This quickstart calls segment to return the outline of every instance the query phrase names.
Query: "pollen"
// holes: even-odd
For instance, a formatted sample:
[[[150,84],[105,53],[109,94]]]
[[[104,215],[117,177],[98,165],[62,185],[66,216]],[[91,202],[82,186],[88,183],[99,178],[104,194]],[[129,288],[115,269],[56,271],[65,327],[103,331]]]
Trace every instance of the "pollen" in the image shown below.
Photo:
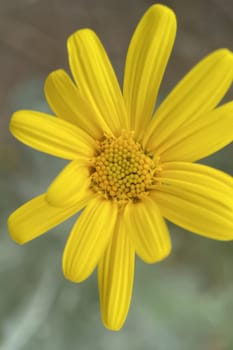
[[[132,133],[124,131],[119,137],[115,138],[106,136],[100,141],[98,141],[98,150],[96,155],[93,160],[93,165],[91,168],[91,186],[93,191],[100,193],[106,198],[117,202],[121,204],[131,201],[136,202],[149,193],[150,188],[155,184],[155,177],[157,168],[157,164],[149,153],[144,151],[141,144],[135,141]]]

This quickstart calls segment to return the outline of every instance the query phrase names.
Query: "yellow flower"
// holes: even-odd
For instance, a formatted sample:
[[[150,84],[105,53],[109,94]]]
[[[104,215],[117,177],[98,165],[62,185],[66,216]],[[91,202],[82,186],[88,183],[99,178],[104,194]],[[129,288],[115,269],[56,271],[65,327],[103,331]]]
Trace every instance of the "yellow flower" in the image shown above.
[[[22,244],[35,238],[85,208],[73,228],[65,248],[63,259],[63,270],[66,278],[75,282],[84,281],[97,266],[102,319],[106,327],[115,330],[120,329],[125,321],[131,298],[134,275],[134,265],[135,253],[147,263],[154,263],[163,259],[171,252],[171,242],[164,218],[192,232],[218,240],[231,240],[233,236],[233,182],[232,177],[220,171],[194,162],[215,152],[231,142],[233,133],[233,102],[216,107],[232,83],[233,73],[233,54],[226,49],[215,51],[194,67],[172,91],[154,113],[154,107],[159,88],[174,41],[176,29],[176,18],[171,9],[161,5],[153,5],[145,14],[138,25],[130,43],[126,60],[123,89],[122,93],[109,60],[97,36],[89,29],[79,30],[68,39],[69,63],[75,84],[62,69],[49,74],[45,84],[46,97],[56,117],[33,111],[19,111],[13,115],[10,126],[12,134],[23,143],[41,151],[71,161],[48,188],[47,192],[31,200],[15,211],[9,218],[9,228],[12,239]]]

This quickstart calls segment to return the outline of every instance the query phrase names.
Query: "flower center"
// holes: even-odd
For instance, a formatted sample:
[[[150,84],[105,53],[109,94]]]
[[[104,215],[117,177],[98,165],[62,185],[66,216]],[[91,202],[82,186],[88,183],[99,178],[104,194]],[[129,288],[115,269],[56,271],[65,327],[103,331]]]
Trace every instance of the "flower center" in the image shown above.
[[[149,189],[155,182],[156,165],[151,155],[145,152],[139,142],[134,141],[132,131],[131,133],[124,131],[120,136],[116,138],[105,136],[103,140],[98,141],[98,150],[96,155],[94,158],[94,163],[91,169],[91,186],[94,191],[102,194],[105,198],[116,201],[120,204],[123,204],[129,201],[136,202],[149,193]]]

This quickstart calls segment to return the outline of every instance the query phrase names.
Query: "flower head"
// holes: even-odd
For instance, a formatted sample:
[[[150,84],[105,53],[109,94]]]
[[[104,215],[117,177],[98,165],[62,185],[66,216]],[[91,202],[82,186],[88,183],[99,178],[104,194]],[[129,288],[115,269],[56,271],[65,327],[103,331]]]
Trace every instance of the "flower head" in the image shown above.
[[[10,126],[12,134],[22,142],[43,152],[71,161],[49,187],[45,193],[31,200],[15,211],[9,218],[9,228],[12,238],[20,243],[25,243],[42,234],[84,208],[73,228],[65,248],[63,259],[63,273],[70,281],[79,282],[85,280],[97,266],[102,319],[107,328],[116,330],[121,328],[126,318],[131,298],[133,282],[135,253],[147,263],[154,263],[163,259],[171,252],[170,238],[164,218],[192,232],[218,240],[231,240],[233,236],[233,182],[232,177],[220,171],[194,162],[215,152],[232,141],[233,111],[233,101],[216,108],[233,81],[233,54],[226,49],[215,51],[199,63],[188,73],[154,112],[157,94],[174,41],[176,29],[176,19],[173,11],[163,5],[153,5],[145,14],[138,25],[130,43],[127,55],[122,93],[111,65],[103,47],[95,33],[87,29],[77,31],[68,40],[69,61],[74,83],[63,70],[58,70],[49,75],[45,84],[45,95],[56,117],[33,111],[19,111],[13,115]]]

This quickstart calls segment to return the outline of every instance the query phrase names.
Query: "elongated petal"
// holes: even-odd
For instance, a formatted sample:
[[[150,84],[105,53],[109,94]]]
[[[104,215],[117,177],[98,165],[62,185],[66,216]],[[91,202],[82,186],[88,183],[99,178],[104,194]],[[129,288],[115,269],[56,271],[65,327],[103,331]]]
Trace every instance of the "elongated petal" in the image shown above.
[[[189,72],[172,91],[160,106],[156,112],[154,117],[149,125],[144,138],[144,145],[153,151],[159,153],[160,147],[173,137],[175,136],[178,128],[189,124],[196,119],[215,108],[231,85],[233,76],[233,54],[229,51],[225,49],[221,49],[214,52],[206,57]]]
[[[10,125],[10,130],[16,138],[25,144],[42,152],[48,153],[48,154],[70,160],[83,158],[87,158],[93,155],[95,150],[94,148],[95,144],[93,139],[90,136],[80,129],[69,123],[60,119],[52,117],[43,113],[32,111],[19,111],[13,114]]]
[[[172,178],[174,176],[179,176],[179,179],[182,180],[189,179],[190,183],[193,179],[193,182],[200,185],[205,186],[207,181],[212,189],[218,190],[220,185],[222,195],[223,193],[230,196],[230,193],[233,193],[233,177],[221,171],[211,167],[200,164],[195,164],[187,162],[169,162],[162,165],[162,169],[163,169],[161,173],[162,177],[168,177]],[[224,200],[227,201],[226,197]]]
[[[47,100],[50,106],[56,115],[61,118],[77,126],[83,130],[94,138],[101,138],[104,132],[110,133],[110,131],[103,119],[92,109],[90,104],[82,97],[80,92],[78,89],[66,73],[66,72],[60,69],[59,70],[52,72],[48,77],[45,83],[45,92]]]
[[[73,205],[80,200],[83,196],[90,197],[94,196],[89,189],[90,180],[88,167],[80,164],[80,161],[74,161],[69,163],[59,175],[55,179],[49,187],[47,191],[46,198],[48,202],[52,205],[56,206],[61,207]]]
[[[124,101],[113,69],[106,53],[100,41],[93,31],[86,29],[76,31],[68,40],[68,47],[69,61],[72,73],[79,89],[84,98],[90,103],[96,114],[104,118],[105,122],[113,132],[119,131],[121,127],[126,127],[127,122]]]
[[[45,198],[44,194],[36,197],[24,204],[11,214],[8,220],[8,225],[11,238],[21,245],[43,234],[47,231],[56,226],[67,219],[75,214],[83,208],[87,204],[87,200],[83,198],[75,205],[71,207],[61,208],[56,208],[48,204]]]
[[[188,161],[193,162],[214,153],[233,141],[233,102],[230,102],[200,117],[189,124],[177,130],[177,133],[161,147],[159,151],[162,160],[166,162],[178,160],[181,161]]]
[[[132,38],[127,55],[126,62],[124,84],[124,96],[127,108],[130,118],[130,128],[136,131],[136,136],[140,137],[152,116],[158,92],[167,62],[169,58],[174,41],[176,32],[176,19],[172,10],[162,5],[154,5],[147,11],[140,21]]]
[[[170,253],[171,249],[171,243],[169,234],[165,223],[162,217],[159,209],[155,201],[148,197],[141,202],[129,204],[127,206],[124,213],[124,217],[126,228],[127,233],[129,234],[134,245],[137,253],[141,259],[148,263],[153,263],[159,261],[163,259]]]
[[[134,250],[131,242],[127,234],[123,220],[119,219],[111,242],[108,246],[103,257],[100,262],[98,269],[98,276],[100,300],[102,319],[105,326],[112,330],[119,330],[124,324],[130,304],[132,292],[134,276]]]
[[[109,242],[114,230],[117,216],[117,205],[113,203],[95,198],[90,202],[81,215],[73,228],[66,245],[63,257],[63,271],[66,278],[74,282],[80,282],[88,278],[95,268],[104,252]]]
[[[225,240],[229,240],[233,239],[233,179],[222,172],[203,165],[181,162],[171,162],[163,165],[163,170],[158,180],[159,181],[158,190],[152,195],[159,206],[163,216],[178,225],[188,230],[214,239]]]

